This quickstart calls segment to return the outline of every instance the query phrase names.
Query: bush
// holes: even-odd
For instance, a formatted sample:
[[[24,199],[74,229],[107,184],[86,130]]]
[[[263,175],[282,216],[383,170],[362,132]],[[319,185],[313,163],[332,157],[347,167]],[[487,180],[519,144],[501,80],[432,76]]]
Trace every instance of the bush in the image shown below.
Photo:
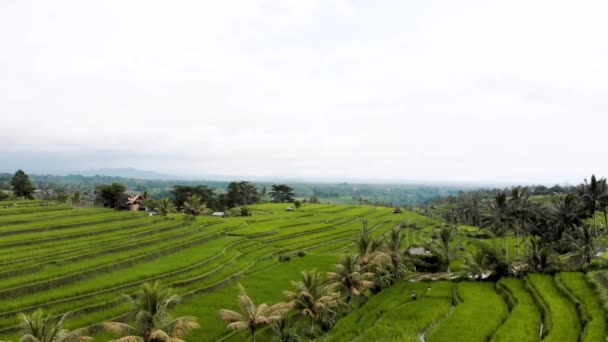
[[[589,263],[584,265],[583,268],[584,272],[603,270],[607,270],[608,268],[608,259],[604,258],[595,258]]]
[[[442,264],[440,259],[436,256],[432,255],[414,255],[410,256],[412,264],[415,266],[417,272],[430,273],[435,273],[440,272],[442,268]]]
[[[476,231],[474,232],[470,232],[466,233],[466,236],[471,238],[478,239],[491,239],[495,238],[495,236],[491,231],[483,229],[483,230]]]
[[[286,262],[290,261],[292,256],[288,254],[283,254],[279,256],[279,261],[282,262]]]
[[[297,255],[300,257],[304,257],[307,253],[304,251],[298,251]]]

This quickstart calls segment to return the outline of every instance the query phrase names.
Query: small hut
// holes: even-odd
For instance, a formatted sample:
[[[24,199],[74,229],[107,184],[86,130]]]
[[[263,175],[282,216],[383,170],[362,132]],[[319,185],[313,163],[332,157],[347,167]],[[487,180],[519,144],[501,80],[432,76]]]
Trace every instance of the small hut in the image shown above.
[[[144,198],[140,193],[129,198],[126,204],[128,207],[130,211],[135,211],[146,210],[144,202]]]

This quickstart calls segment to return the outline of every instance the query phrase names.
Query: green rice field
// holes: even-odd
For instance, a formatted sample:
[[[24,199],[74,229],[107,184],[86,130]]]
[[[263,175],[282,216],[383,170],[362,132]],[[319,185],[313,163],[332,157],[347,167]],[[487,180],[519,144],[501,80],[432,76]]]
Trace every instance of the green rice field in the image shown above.
[[[365,219],[373,236],[382,236],[405,221],[414,228],[404,229],[404,245],[419,244],[429,238],[434,230],[443,226],[445,222],[406,211],[395,215],[390,208],[348,205],[305,204],[299,210],[286,211],[286,204],[260,204],[250,206],[252,216],[227,218],[199,217],[195,223],[185,223],[180,214],[168,217],[150,216],[144,212],[129,212],[95,208],[74,208],[64,205],[41,201],[25,201],[9,208],[0,208],[0,341],[18,341],[17,314],[43,308],[53,314],[72,313],[64,325],[70,329],[91,326],[101,322],[121,319],[130,308],[122,294],[133,294],[144,282],[160,280],[183,297],[183,303],[175,309],[175,315],[197,316],[202,328],[189,333],[187,341],[241,341],[247,339],[246,333],[229,333],[218,316],[219,309],[236,309],[237,281],[241,283],[256,302],[274,303],[284,300],[283,291],[306,269],[330,270],[342,254],[351,250]],[[322,341],[427,341],[431,342],[466,341],[604,341],[606,336],[606,314],[608,274],[597,271],[589,273],[564,272],[553,275],[532,274],[522,279],[504,278],[496,282],[452,281],[416,282],[405,279],[363,302],[352,312],[342,317]],[[101,332],[94,336],[97,341],[106,341],[117,337]],[[270,330],[259,331],[258,340],[271,341]],[[472,231],[476,227],[460,227],[460,234]],[[464,239],[463,249],[469,249],[472,241]],[[514,244],[510,238],[509,243],[515,254]],[[453,262],[457,269],[461,260]]]

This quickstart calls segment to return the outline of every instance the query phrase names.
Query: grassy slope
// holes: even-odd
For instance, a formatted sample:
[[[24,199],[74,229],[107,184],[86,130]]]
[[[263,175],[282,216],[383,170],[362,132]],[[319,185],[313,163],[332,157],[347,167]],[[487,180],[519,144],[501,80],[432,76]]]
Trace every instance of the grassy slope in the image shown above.
[[[530,293],[525,289],[523,281],[519,279],[509,278],[502,278],[497,285],[498,289],[502,291],[511,307],[510,314],[508,318],[500,328],[496,332],[490,341],[494,342],[521,341],[529,341],[531,342],[540,341],[540,335],[541,315]]]
[[[427,341],[434,342],[456,342],[461,341],[465,342],[486,341],[490,338],[506,318],[508,314],[508,308],[502,297],[495,291],[493,283],[469,282],[463,282],[458,284],[457,289],[462,302],[456,306],[448,318],[427,334]]]
[[[585,280],[583,273],[573,272],[563,272],[557,276],[561,282],[576,298],[579,304],[578,309],[582,319],[584,326],[582,337],[582,341],[588,342],[595,341],[602,341],[606,336],[606,317],[597,296],[589,286]]]
[[[543,341],[574,342],[578,340],[581,330],[581,324],[575,306],[568,298],[558,291],[552,277],[548,275],[532,274],[527,277],[531,284],[537,292],[541,300],[546,306],[548,310],[545,319],[545,327],[548,331]]]
[[[450,309],[452,301],[452,284],[448,282],[434,283],[413,283],[406,281],[401,281],[390,288],[373,297],[360,308],[339,321],[334,330],[322,341],[329,342],[339,342],[354,341],[359,342],[376,340],[380,341],[419,341],[418,335],[424,331],[430,326],[444,318]],[[420,294],[417,300],[412,300],[410,294],[414,291]],[[427,291],[428,286],[432,288]]]
[[[394,216],[389,208],[326,205],[304,205],[301,210],[286,213],[284,204],[266,204],[251,206],[254,216],[222,219],[201,216],[194,225],[183,226],[179,215],[172,215],[173,219],[150,217],[140,213],[119,212],[103,209],[71,209],[63,205],[49,205],[45,202],[19,202],[15,208],[0,208],[1,231],[10,232],[1,240],[0,263],[5,276],[0,278],[0,291],[10,291],[11,295],[0,309],[0,331],[16,324],[15,312],[30,311],[41,304],[54,314],[73,310],[74,314],[67,324],[70,329],[116,318],[129,308],[121,297],[121,293],[133,293],[142,281],[159,279],[174,287],[178,293],[190,294],[182,312],[202,316],[204,336],[219,336],[224,334],[223,324],[216,315],[220,305],[235,303],[236,295],[233,280],[239,277],[246,286],[253,287],[252,296],[263,301],[281,299],[268,294],[282,295],[290,280],[297,279],[301,270],[314,267],[328,269],[351,244],[361,228],[361,218],[368,218],[373,233],[381,235],[405,219],[423,226],[429,225],[438,226],[438,221],[408,212]],[[292,254],[305,249],[309,254],[303,258],[294,257],[291,262],[279,264],[276,257],[281,251]],[[15,333],[0,333],[0,337],[16,339]],[[97,266],[104,271],[91,273]],[[32,237],[39,239],[31,244]],[[254,286],[259,281],[263,286]]]

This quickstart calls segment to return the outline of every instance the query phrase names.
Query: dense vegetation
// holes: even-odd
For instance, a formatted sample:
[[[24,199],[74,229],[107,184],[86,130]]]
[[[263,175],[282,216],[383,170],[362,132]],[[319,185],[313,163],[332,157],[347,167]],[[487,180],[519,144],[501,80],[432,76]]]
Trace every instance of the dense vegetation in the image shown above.
[[[143,197],[150,212],[127,211],[81,206],[78,192],[69,195],[69,202],[34,200],[0,202],[0,299],[0,338],[16,340],[28,334],[39,340],[66,340],[89,337],[102,341],[118,338],[155,342],[176,339],[197,341],[258,339],[264,341],[346,340],[427,341],[593,341],[605,339],[608,296],[608,261],[603,257],[608,191],[605,180],[594,178],[548,200],[533,197],[530,189],[520,188],[493,193],[479,199],[478,206],[469,207],[467,193],[458,202],[441,204],[427,216],[397,208],[313,203],[295,200],[291,187],[283,184],[260,189],[247,182],[232,182],[219,196],[206,186],[174,186],[170,197],[154,200]],[[107,208],[120,208],[128,189],[120,184],[98,184],[96,193]],[[233,206],[227,218],[209,215],[217,202]],[[57,337],[37,337],[41,330],[62,334]]]

